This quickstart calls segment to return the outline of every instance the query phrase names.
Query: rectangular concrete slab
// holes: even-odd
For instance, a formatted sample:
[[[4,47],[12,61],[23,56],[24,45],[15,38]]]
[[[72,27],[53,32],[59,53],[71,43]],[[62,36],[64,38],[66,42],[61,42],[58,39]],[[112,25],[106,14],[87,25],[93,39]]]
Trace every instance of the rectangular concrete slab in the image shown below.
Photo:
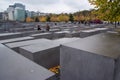
[[[80,37],[82,38],[94,35],[100,33],[106,32],[107,31],[111,29],[105,28],[94,28],[89,30],[84,30],[80,32]]]
[[[33,30],[34,31],[29,31],[19,32],[21,33],[23,37],[28,36],[35,34],[42,33],[41,31]]]
[[[38,39],[25,41],[18,42],[10,43],[5,44],[5,45],[14,50],[18,52],[19,52],[19,49],[17,48],[24,46],[30,45],[43,43],[50,42],[51,42],[51,40],[45,39],[41,38],[43,39]]]
[[[44,38],[51,39],[52,38],[52,34],[50,33],[38,33],[40,34],[35,34],[31,35],[32,37],[37,38]]]
[[[117,61],[120,55],[120,36],[115,34],[103,33],[101,34],[100,34],[84,38],[75,41],[71,43],[67,43],[61,46],[60,52],[60,56],[61,74],[61,80],[114,80],[115,73],[116,71],[116,74],[119,74],[118,70],[117,73],[116,70],[116,66],[120,67],[119,65],[115,65],[117,64],[116,59]]]
[[[95,29],[91,29],[89,30],[84,30],[80,32],[80,37],[82,38],[94,35],[100,33],[100,31]]]
[[[80,37],[80,32],[72,31],[74,32],[67,33],[66,32],[65,37]]]
[[[50,29],[50,32],[56,32],[60,31],[60,29]]]
[[[19,37],[21,38],[16,38],[3,40],[0,40],[0,43],[5,43],[3,44],[14,42],[24,41],[34,39],[33,37]]]
[[[79,38],[73,37],[75,38],[62,38],[54,40],[53,41],[54,43],[58,43],[59,45],[71,42],[81,39]]]
[[[55,73],[53,73],[49,71],[43,67],[39,65],[38,65],[26,58],[13,51],[1,44],[0,45],[0,80],[45,80],[55,75],[53,74]]]
[[[21,47],[19,48],[20,54],[22,54],[24,56],[37,63],[40,65],[44,66],[44,67],[49,69],[49,68],[59,65],[60,50],[59,45],[59,44],[51,42],[52,43],[47,42],[49,43],[45,42],[47,43],[35,44],[37,45],[32,45]]]
[[[53,39],[61,38],[65,37],[65,34],[70,32],[68,31],[61,31],[53,33]]]
[[[0,34],[0,40],[10,39],[13,38],[21,37],[23,36],[19,33],[4,33]]]
[[[62,44],[74,41],[80,39],[78,38],[63,38],[61,39],[53,40],[52,42],[48,42],[39,44],[39,43],[35,45],[31,45],[22,47],[20,47],[19,51],[21,52],[19,53],[26,57],[45,67],[48,68],[49,68],[59,65],[60,50],[60,44]]]

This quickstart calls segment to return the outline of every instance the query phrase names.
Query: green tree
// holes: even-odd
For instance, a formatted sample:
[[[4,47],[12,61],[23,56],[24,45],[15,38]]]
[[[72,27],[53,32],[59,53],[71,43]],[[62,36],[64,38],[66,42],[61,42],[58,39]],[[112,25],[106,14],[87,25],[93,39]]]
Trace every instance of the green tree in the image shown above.
[[[73,22],[74,20],[74,18],[72,14],[70,14],[69,17],[69,21]]]
[[[46,21],[49,22],[50,22],[50,18],[52,17],[48,16],[47,15]]]
[[[39,22],[39,18],[37,16],[35,19],[35,22]]]
[[[115,28],[116,26],[116,22],[119,21],[120,11],[120,0],[89,0],[89,2],[93,5],[95,5],[95,7],[97,10],[99,15],[101,15],[101,19],[106,20],[111,22],[115,22]]]

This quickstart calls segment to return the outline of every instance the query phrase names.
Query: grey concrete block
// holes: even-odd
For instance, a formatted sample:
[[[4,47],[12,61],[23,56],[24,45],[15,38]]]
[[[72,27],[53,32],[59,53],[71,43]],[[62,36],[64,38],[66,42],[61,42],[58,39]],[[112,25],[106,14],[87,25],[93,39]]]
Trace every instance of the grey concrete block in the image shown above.
[[[61,31],[53,33],[53,38],[57,39],[55,38],[61,38],[65,37],[65,34],[70,32],[68,31]]]
[[[41,38],[43,39],[38,39],[25,41],[17,42],[9,43],[5,44],[5,45],[14,50],[17,52],[19,52],[19,47],[30,45],[39,44],[49,42],[51,42],[51,40],[45,39]]]
[[[53,42],[59,44],[59,45],[67,43],[77,41],[75,40],[80,40],[80,38],[74,38],[76,37],[72,38],[62,38],[53,40]]]
[[[102,34],[102,32],[106,32],[112,29],[108,28],[95,28],[95,30],[99,30]]]
[[[0,43],[6,44],[7,43],[17,42],[29,40],[35,39],[32,37],[19,37],[21,38],[16,38],[3,40],[0,40]]]
[[[61,30],[59,29],[50,29],[49,33],[50,32],[57,32]]]
[[[115,65],[116,63],[115,69],[114,80],[119,80],[120,78],[120,57],[117,59]]]
[[[60,50],[60,44],[62,44],[74,41],[80,39],[78,38],[63,38],[61,39],[54,40],[51,42],[47,42],[39,44],[39,43],[35,45],[31,45],[22,47],[19,48],[20,54],[21,54],[26,57],[39,64],[47,68],[49,68],[59,65]]]
[[[75,41],[71,43],[67,43],[61,46],[60,52],[60,56],[61,74],[61,80],[114,80],[115,75],[118,75],[116,78],[118,80],[119,75],[119,67],[117,67],[118,69],[116,70],[116,66],[119,66],[116,60],[118,60],[120,53],[120,48],[119,50],[120,44],[119,46],[120,41],[120,37],[117,35],[115,34],[103,33],[101,34],[92,36],[80,39],[80,40]]]
[[[26,57],[35,62],[44,67],[49,69],[49,68],[59,65],[59,56],[60,58],[59,54],[60,56],[60,51],[59,44],[55,43],[49,43],[45,42],[47,43],[35,44],[37,45],[32,45],[21,47],[19,48],[20,54],[21,54]]]
[[[90,36],[95,35],[99,33],[107,32],[109,29],[107,28],[95,28],[88,30],[84,30],[80,32],[80,37],[82,38]]]
[[[48,79],[53,76],[54,76],[54,73],[53,73],[41,66],[36,64],[28,59],[24,57],[13,51],[1,44],[0,45],[0,80],[44,80]]]
[[[65,34],[65,37],[80,37],[80,32],[73,32],[75,31],[68,33]]]
[[[50,33],[39,33],[41,34],[36,34],[30,35],[33,37],[37,39],[39,38],[43,38],[52,39],[53,35]]]
[[[92,30],[85,30],[80,32],[80,37],[82,38],[94,35],[100,33],[100,31],[95,29],[90,29]]]
[[[21,32],[21,33],[23,37],[28,36],[35,34],[41,33],[43,32],[39,31],[33,30],[34,31],[29,31]]]
[[[0,34],[0,40],[2,40],[14,38],[22,37],[23,36],[19,33],[4,33]]]

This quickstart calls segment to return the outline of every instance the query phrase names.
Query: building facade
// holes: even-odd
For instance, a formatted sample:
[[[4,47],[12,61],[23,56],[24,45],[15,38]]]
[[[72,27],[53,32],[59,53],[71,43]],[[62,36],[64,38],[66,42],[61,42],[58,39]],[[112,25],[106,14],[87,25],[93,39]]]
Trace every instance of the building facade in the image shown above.
[[[8,16],[8,20],[13,21],[14,21],[14,5],[10,5],[8,9],[7,7]]]
[[[0,21],[3,20],[3,14],[4,13],[0,12]]]
[[[25,10],[21,9],[23,8],[17,7],[16,7],[14,12],[15,20],[16,21],[25,21]]]
[[[13,4],[15,5],[9,5],[9,7],[7,9],[8,16],[8,20],[13,21],[24,21],[25,19],[25,5],[18,3]]]

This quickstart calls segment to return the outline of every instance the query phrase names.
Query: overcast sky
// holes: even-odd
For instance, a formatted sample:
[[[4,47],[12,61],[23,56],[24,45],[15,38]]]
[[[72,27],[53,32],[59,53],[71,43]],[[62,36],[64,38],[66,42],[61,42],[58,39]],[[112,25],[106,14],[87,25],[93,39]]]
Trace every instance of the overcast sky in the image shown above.
[[[9,5],[13,5],[15,3],[21,3],[25,5],[27,10],[34,11],[38,11],[48,13],[68,13],[84,10],[88,10],[93,8],[94,7],[90,5],[88,1],[89,0],[0,0],[0,12],[5,10],[7,9]]]

